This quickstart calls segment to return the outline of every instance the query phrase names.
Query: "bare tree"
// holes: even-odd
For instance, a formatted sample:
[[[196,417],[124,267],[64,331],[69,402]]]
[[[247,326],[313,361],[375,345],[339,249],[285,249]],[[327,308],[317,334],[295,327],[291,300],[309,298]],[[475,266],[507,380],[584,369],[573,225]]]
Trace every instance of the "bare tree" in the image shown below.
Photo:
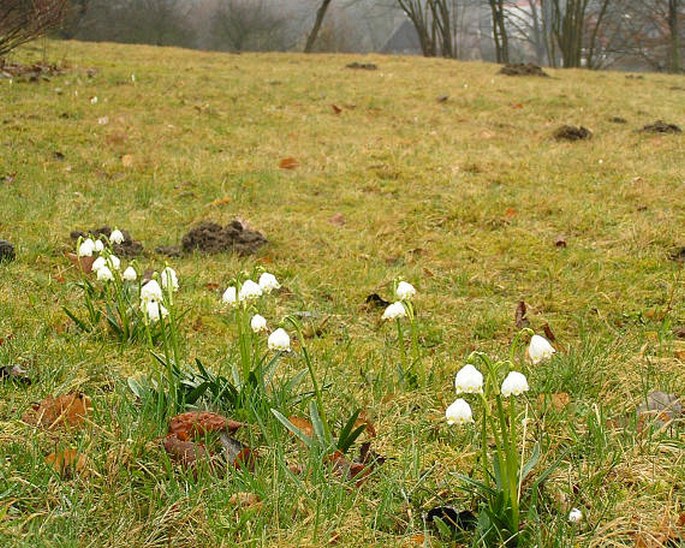
[[[423,55],[428,57],[440,55],[444,57],[453,58],[457,57],[457,38],[456,34],[458,27],[457,23],[459,3],[455,0],[397,0],[397,4],[409,18],[417,32]]]
[[[279,14],[277,10],[263,0],[222,0],[214,16],[212,33],[214,37],[214,45],[220,49],[228,49],[234,51],[249,51],[282,50],[287,49],[287,41],[285,33],[286,21],[284,17]]]
[[[308,36],[304,50],[305,53],[311,53],[320,30],[325,16],[332,0],[322,0],[317,12],[314,24]]]
[[[66,13],[67,0],[1,0],[0,5],[0,60],[14,49],[23,44],[41,36],[51,29],[59,25]]]
[[[505,5],[504,0],[487,0],[491,11],[492,19],[493,40],[495,45],[496,59],[498,63],[509,63],[509,52],[508,35],[505,20]]]

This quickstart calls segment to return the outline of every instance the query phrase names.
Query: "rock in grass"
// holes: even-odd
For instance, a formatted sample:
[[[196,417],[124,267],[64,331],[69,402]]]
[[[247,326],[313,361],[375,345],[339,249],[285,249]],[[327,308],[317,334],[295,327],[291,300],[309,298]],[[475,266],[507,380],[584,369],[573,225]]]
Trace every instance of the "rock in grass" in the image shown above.
[[[5,262],[10,262],[15,260],[16,256],[15,250],[13,245],[8,241],[4,240],[0,240],[0,263]]]

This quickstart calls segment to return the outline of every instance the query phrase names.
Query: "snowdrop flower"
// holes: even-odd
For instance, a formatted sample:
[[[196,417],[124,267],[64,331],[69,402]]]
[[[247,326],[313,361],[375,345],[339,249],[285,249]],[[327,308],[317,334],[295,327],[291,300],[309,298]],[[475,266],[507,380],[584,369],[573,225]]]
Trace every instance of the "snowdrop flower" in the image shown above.
[[[582,511],[577,508],[572,508],[568,516],[568,520],[572,523],[577,523],[581,521],[583,517]]]
[[[416,290],[413,285],[409,283],[404,281],[400,281],[397,286],[396,291],[396,295],[398,299],[402,301],[407,300],[411,300],[416,294]]]
[[[258,284],[251,280],[246,280],[242,285],[239,292],[239,301],[253,300],[261,296],[263,292],[261,287]]]
[[[529,390],[529,386],[526,377],[521,372],[511,371],[504,380],[501,387],[501,393],[503,397],[508,397],[512,395],[517,396]]]
[[[121,262],[119,258],[117,256],[113,255],[109,255],[106,260],[108,264],[111,268],[115,270],[119,270],[120,268]]]
[[[479,394],[483,393],[483,376],[472,364],[467,364],[456,374],[455,381],[456,394],[467,393],[475,393]]]
[[[251,319],[250,325],[252,330],[256,333],[267,330],[267,320],[262,316],[256,313]]]
[[[106,266],[102,266],[101,268],[97,270],[97,279],[100,281],[106,281],[106,282],[114,280],[112,271]]]
[[[100,256],[94,260],[91,267],[92,271],[97,273],[100,269],[107,266],[107,265],[106,261],[104,257]]]
[[[95,249],[95,242],[90,238],[86,238],[88,239],[83,240],[78,249],[77,252],[78,257],[91,257]]]
[[[556,351],[546,338],[538,335],[533,335],[528,349],[528,353],[533,364],[537,364],[543,360],[550,358]]]
[[[110,242],[114,243],[115,244],[119,244],[123,243],[125,239],[123,233],[118,229],[116,229],[111,232],[110,237]]]
[[[93,105],[98,103],[98,97],[96,96],[94,96],[90,98],[90,103],[93,104]]]
[[[149,320],[154,323],[168,316],[168,310],[160,303],[156,301],[149,301],[144,303],[143,310]]]
[[[104,249],[104,245],[102,241],[98,239],[94,241],[94,250],[99,253],[103,251]]]
[[[268,294],[272,291],[281,287],[275,276],[272,274],[264,272],[266,273],[262,273],[258,281],[258,283],[263,292]]]
[[[407,316],[406,310],[402,302],[398,301],[389,305],[384,312],[382,316],[382,320],[389,320],[398,319]]]
[[[223,294],[222,298],[222,302],[226,304],[233,305],[237,304],[237,291],[235,287],[232,286],[227,288]]]
[[[268,349],[276,351],[288,352],[291,350],[290,343],[290,338],[287,332],[283,328],[279,328],[269,335],[268,340]]]
[[[446,410],[445,414],[448,425],[462,425],[473,422],[472,410],[469,404],[463,399],[459,398],[452,403]]]
[[[122,275],[122,276],[125,281],[129,281],[131,282],[136,281],[137,277],[137,273],[135,269],[131,266],[128,266],[124,271]]]
[[[156,280],[151,280],[142,286],[140,296],[142,302],[146,304],[152,302],[161,301],[163,296],[162,290],[159,284]]]
[[[161,286],[166,290],[170,289],[173,291],[177,291],[179,287],[178,279],[177,274],[173,268],[167,266],[162,270],[160,274]]]

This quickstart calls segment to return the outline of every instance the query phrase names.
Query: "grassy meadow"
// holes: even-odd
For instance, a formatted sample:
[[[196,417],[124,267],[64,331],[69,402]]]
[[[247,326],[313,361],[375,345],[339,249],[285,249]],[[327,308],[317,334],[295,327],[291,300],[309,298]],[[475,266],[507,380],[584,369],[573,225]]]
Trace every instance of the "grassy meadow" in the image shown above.
[[[21,364],[33,384],[0,380],[0,546],[443,546],[480,544],[470,532],[451,537],[425,520],[426,512],[441,504],[478,513],[480,503],[459,475],[478,476],[479,426],[448,426],[444,409],[455,399],[454,376],[474,350],[504,359],[517,332],[515,310],[523,299],[531,329],[541,334],[546,323],[556,337],[554,358],[535,365],[516,362],[531,386],[518,405],[527,418],[526,451],[538,442],[542,457],[521,492],[535,499],[535,512],[524,517],[521,546],[678,546],[685,542],[685,449],[682,417],[656,424],[636,413],[652,390],[681,395],[685,390],[685,342],[677,332],[685,323],[683,263],[672,259],[685,244],[685,141],[681,135],[639,133],[639,128],[658,119],[684,126],[685,77],[548,69],[551,78],[501,76],[493,64],[407,57],[277,54],[222,54],[138,46],[49,42],[47,58],[63,63],[65,72],[37,82],[0,79],[0,237],[16,245],[17,260],[0,266],[0,365]],[[304,370],[302,343],[313,359],[330,423],[335,431],[359,408],[377,433],[363,432],[350,454],[365,440],[386,459],[360,484],[334,473],[294,438],[266,408],[235,408],[204,398],[197,405],[247,423],[235,436],[258,453],[254,470],[189,469],[170,459],[161,443],[168,420],[135,397],[127,381],[159,374],[159,365],[144,342],[120,342],[105,330],[84,333],[62,309],[84,310],[79,271],[65,254],[75,249],[69,233],[106,225],[125,229],[145,246],[140,269],[173,266],[179,274],[180,352],[189,369],[197,359],[213,371],[225,370],[238,359],[236,327],[220,296],[236,275],[254,276],[261,269],[275,274],[283,287],[265,303],[261,312],[274,327],[289,313],[302,319],[304,337],[293,336],[293,351],[277,363],[276,379]],[[265,234],[269,242],[255,256],[197,254],[172,259],[154,252],[156,247],[178,244],[185,232],[204,219],[225,224],[238,217]],[[364,304],[371,293],[393,302],[393,285],[400,277],[416,286],[417,380],[410,382],[398,370],[401,356],[395,325],[380,320],[384,309]],[[88,395],[94,408],[79,428],[40,428],[21,419],[32,403],[75,391]],[[297,388],[277,399],[284,416],[306,416],[313,386],[307,376]],[[561,124],[583,125],[594,131],[591,141],[559,142],[551,136]],[[75,470],[57,470],[45,457],[71,448],[84,458]],[[44,55],[39,47],[18,51],[17,59],[28,63]],[[377,64],[377,71],[345,68],[354,61]],[[571,508],[583,511],[581,522],[568,522]],[[278,167],[286,157],[297,161],[294,170]]]

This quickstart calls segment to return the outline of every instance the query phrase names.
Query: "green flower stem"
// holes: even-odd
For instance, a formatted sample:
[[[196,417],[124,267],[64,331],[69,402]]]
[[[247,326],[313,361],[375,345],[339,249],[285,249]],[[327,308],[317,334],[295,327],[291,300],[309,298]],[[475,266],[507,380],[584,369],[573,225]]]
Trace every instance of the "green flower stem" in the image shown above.
[[[403,370],[406,374],[407,370],[408,372],[406,351],[404,337],[400,318],[396,318],[396,322],[398,334],[398,342],[400,349],[401,362]]]

